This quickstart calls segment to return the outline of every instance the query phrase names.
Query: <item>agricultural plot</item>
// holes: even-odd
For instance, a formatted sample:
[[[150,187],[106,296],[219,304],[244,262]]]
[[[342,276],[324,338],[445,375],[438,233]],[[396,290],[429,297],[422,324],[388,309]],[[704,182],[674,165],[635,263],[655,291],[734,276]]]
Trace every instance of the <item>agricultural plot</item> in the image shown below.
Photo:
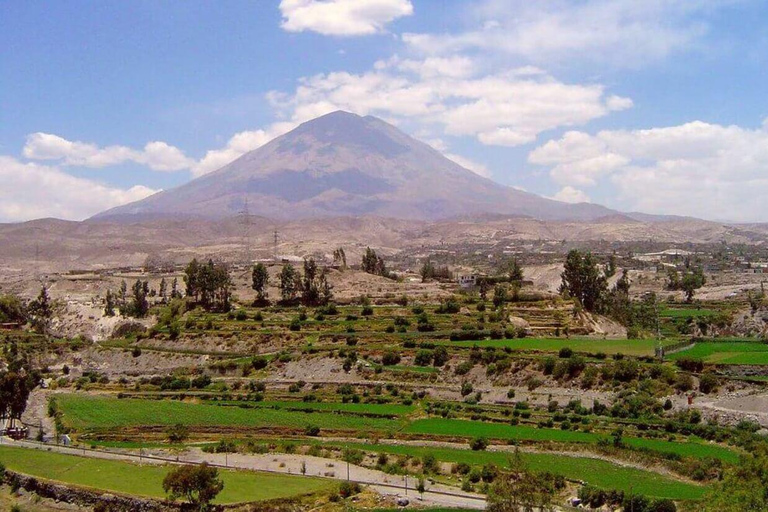
[[[539,472],[550,472],[572,480],[583,481],[607,490],[613,489],[638,493],[657,498],[667,498],[679,500],[696,500],[702,497],[706,489],[700,486],[678,481],[671,478],[648,471],[624,467],[599,459],[544,453],[523,453],[521,456],[529,469]],[[345,447],[358,449],[371,452],[420,457],[430,454],[440,461],[454,463],[464,463],[475,466],[491,463],[507,468],[512,454],[508,452],[478,451],[444,448],[379,444],[344,444]]]
[[[736,341],[727,341],[721,342],[717,341],[698,342],[692,348],[670,355],[669,359],[674,360],[685,358],[691,358],[700,359],[708,363],[726,365],[768,365],[768,344],[757,341],[752,342]]]
[[[486,340],[474,341],[441,342],[441,345],[470,348],[476,346],[480,347],[507,348],[517,351],[529,351],[556,352],[563,348],[570,348],[575,352],[596,354],[601,353],[609,355],[619,353],[632,356],[653,356],[655,348],[659,342],[657,340],[647,339],[603,340],[598,339],[576,338],[567,339],[563,338],[523,338],[519,339]]]
[[[121,461],[89,458],[39,450],[1,446],[0,451],[0,461],[8,469],[43,479],[116,493],[162,499],[166,496],[162,488],[162,481],[169,470],[169,466],[141,465]],[[220,504],[240,503],[292,497],[317,492],[333,485],[330,481],[314,478],[245,471],[220,470],[220,476],[224,483],[224,489],[215,501]]]
[[[308,412],[263,408],[246,408],[224,405],[199,404],[167,400],[142,400],[87,396],[70,394],[57,397],[57,404],[62,412],[65,425],[78,430],[87,429],[105,429],[144,426],[168,426],[178,424],[200,427],[240,427],[244,428],[279,427],[301,429],[311,425],[324,429],[351,430],[373,430],[386,431],[399,429],[399,422],[393,419],[369,417],[350,414],[337,414],[329,412]]]
[[[680,319],[695,318],[704,318],[716,315],[718,311],[713,309],[701,308],[668,308],[659,312],[659,316],[662,318]]]
[[[519,441],[528,441],[594,444],[607,436],[594,433],[566,430],[544,429],[523,425],[514,426],[498,423],[489,423],[437,418],[415,420],[405,428],[406,432],[420,434],[465,437],[473,437],[480,436],[489,438]],[[710,457],[733,463],[738,462],[738,454],[730,449],[716,445],[692,442],[674,442],[655,439],[635,438],[624,438],[624,442],[631,447],[645,449],[661,453],[671,453],[686,457],[705,458]]]

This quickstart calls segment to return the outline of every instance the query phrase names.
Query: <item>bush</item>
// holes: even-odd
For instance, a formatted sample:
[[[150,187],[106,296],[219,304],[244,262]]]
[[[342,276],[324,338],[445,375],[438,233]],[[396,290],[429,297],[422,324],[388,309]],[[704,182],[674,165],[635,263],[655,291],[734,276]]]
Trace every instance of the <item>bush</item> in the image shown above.
[[[391,350],[384,353],[382,357],[382,365],[388,366],[397,365],[401,361],[401,357],[399,353],[395,351]]]
[[[464,375],[469,372],[472,368],[473,366],[470,362],[466,361],[457,365],[455,369],[455,374],[458,375]]]
[[[433,353],[431,350],[421,349],[416,354],[414,361],[415,364],[419,366],[427,366],[431,364],[433,357]]]
[[[444,365],[448,361],[449,357],[447,349],[444,347],[440,346],[436,347],[432,354],[433,362],[434,367],[440,367]]]
[[[679,359],[674,363],[682,370],[694,373],[699,373],[703,371],[704,365],[703,361],[699,359],[695,359],[690,357],[684,357]]]
[[[675,504],[672,500],[666,499],[660,499],[651,503],[646,512],[677,512],[677,508]]]
[[[558,354],[560,358],[565,359],[570,358],[573,354],[573,350],[569,347],[564,347],[559,350],[559,354]]]
[[[315,425],[308,425],[305,429],[305,435],[308,436],[315,437],[319,435],[320,433],[320,427]]]
[[[718,378],[714,374],[710,373],[705,373],[701,375],[699,385],[699,391],[703,393],[708,394],[716,391],[718,387],[719,383]]]
[[[477,437],[472,439],[469,444],[470,448],[474,451],[483,451],[488,447],[489,443],[487,439],[483,437]]]
[[[345,481],[340,484],[339,491],[339,496],[344,499],[357,494],[361,492],[361,488],[359,484],[351,482]]]

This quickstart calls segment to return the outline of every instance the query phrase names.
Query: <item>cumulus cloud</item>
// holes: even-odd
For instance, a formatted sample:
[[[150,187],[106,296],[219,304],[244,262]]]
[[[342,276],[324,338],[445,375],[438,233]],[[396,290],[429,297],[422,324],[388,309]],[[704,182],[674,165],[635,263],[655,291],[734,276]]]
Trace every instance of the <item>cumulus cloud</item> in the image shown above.
[[[694,121],[678,126],[640,130],[601,131],[595,135],[578,132],[568,132],[561,138],[547,143],[528,154],[530,163],[549,166],[551,178],[565,186],[591,186],[602,183],[616,187],[617,194],[611,205],[621,209],[698,216],[703,218],[741,220],[765,220],[768,216],[768,204],[764,200],[768,191],[768,131]]]
[[[281,26],[284,30],[292,32],[313,31],[324,35],[341,36],[354,36],[374,34],[384,30],[385,25],[401,17],[410,16],[413,12],[413,6],[410,0],[282,0],[279,7],[283,18]]]
[[[115,188],[86,179],[75,177],[63,172],[55,167],[31,163],[23,163],[11,157],[0,155],[0,180],[4,185],[0,190],[0,220],[7,222],[25,221],[36,218],[51,217],[73,220],[81,220],[106,209],[145,198],[158,191],[142,186],[135,186],[128,189]]]
[[[664,58],[673,52],[695,47],[707,33],[709,19],[718,8],[732,4],[734,0],[688,0],[682,3],[665,0],[573,0],[484,0],[467,8],[466,16],[474,26],[459,32],[439,34],[405,34],[402,39],[416,50],[428,54],[450,54],[459,51],[477,51],[499,53],[523,58],[531,62],[553,62],[592,61],[623,66],[633,66]]]
[[[193,176],[197,177],[219,169],[224,166],[235,160],[244,154],[260,147],[276,137],[286,132],[295,127],[295,123],[275,123],[270,128],[239,132],[230,138],[227,144],[222,148],[207,151],[203,158],[192,166],[191,169]]]
[[[274,92],[269,95],[272,104],[285,114],[303,118],[308,111],[318,115],[338,109],[353,111],[362,115],[373,114],[392,120],[404,119],[427,126],[437,125],[447,134],[457,136],[473,136],[486,145],[517,146],[534,141],[540,133],[555,128],[581,125],[617,109],[624,109],[631,105],[631,100],[614,96],[606,97],[602,85],[565,84],[537,69],[528,67],[489,74],[473,74],[472,64],[457,56],[456,65],[426,60],[423,69],[417,61],[393,59],[377,63],[371,71],[360,74],[334,72],[301,79],[300,84],[292,94]]]
[[[60,136],[41,132],[28,135],[23,151],[24,156],[33,160],[58,160],[62,165],[100,168],[128,162],[133,162],[147,166],[151,169],[158,171],[176,171],[188,168],[194,164],[194,160],[186,157],[182,151],[175,147],[159,141],[149,142],[142,151],[119,145],[100,147],[95,144],[68,140]]]
[[[590,202],[589,196],[584,192],[571,186],[565,186],[555,194],[552,198],[556,200],[568,203],[581,203]]]

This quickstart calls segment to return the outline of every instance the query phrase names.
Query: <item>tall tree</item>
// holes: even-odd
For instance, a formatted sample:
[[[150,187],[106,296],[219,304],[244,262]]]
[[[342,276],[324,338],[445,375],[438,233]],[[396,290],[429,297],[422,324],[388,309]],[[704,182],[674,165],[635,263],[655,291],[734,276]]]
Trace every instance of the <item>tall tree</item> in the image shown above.
[[[347,267],[347,261],[345,251],[343,247],[340,247],[334,250],[333,254],[334,264],[341,265],[342,269]]]
[[[364,272],[371,274],[376,274],[377,270],[378,258],[375,251],[369,247],[367,247],[365,252],[362,257],[362,261],[361,265]]]
[[[612,253],[605,268],[604,273],[607,279],[615,275],[617,270],[617,262],[615,253]]]
[[[217,469],[205,463],[198,465],[181,465],[171,470],[165,477],[162,484],[165,491],[172,501],[179,498],[184,498],[199,511],[205,511],[209,509],[211,503],[224,488],[224,484],[219,477]]]
[[[553,499],[556,491],[554,478],[550,475],[534,473],[527,469],[518,451],[515,452],[510,461],[509,470],[496,477],[490,488],[487,499],[487,511],[492,512],[546,512],[554,510]]]
[[[519,286],[523,284],[524,276],[523,271],[518,262],[517,258],[514,258],[510,265],[509,274],[509,278],[510,282]]]
[[[117,305],[121,316],[125,316],[127,313],[128,302],[127,297],[127,284],[125,280],[122,280],[119,289],[117,300]]]
[[[36,331],[42,333],[47,332],[51,320],[53,316],[53,307],[46,286],[42,286],[37,298],[30,303],[28,308],[31,322]]]
[[[148,282],[137,279],[131,289],[131,302],[127,309],[129,316],[133,316],[139,318],[144,318],[147,314],[149,310],[149,304],[147,298],[149,294],[149,289]]]
[[[607,288],[607,281],[601,274],[591,253],[587,252],[583,254],[578,250],[574,249],[569,252],[566,259],[564,271],[561,275],[561,292],[565,292],[580,303],[589,312],[599,312],[603,305],[603,301]]]
[[[300,289],[300,278],[297,271],[290,263],[286,263],[281,270],[279,287],[281,291],[281,299],[287,302],[295,299]]]
[[[104,312],[105,316],[111,317],[115,315],[115,297],[111,290],[107,290],[105,298],[105,305]]]
[[[159,286],[159,296],[161,300],[162,304],[167,302],[167,283],[164,277],[162,277]]]
[[[318,280],[318,268],[314,258],[304,259],[303,269],[304,268],[302,288],[302,302],[306,305],[316,305],[319,301],[320,290]]]
[[[186,289],[184,294],[196,302],[198,302],[200,293],[198,280],[200,276],[200,265],[195,257],[187,266],[185,269],[184,280]]]
[[[269,275],[267,267],[263,263],[259,263],[253,267],[252,274],[252,287],[256,292],[258,301],[262,302],[266,300],[268,296],[267,288],[269,283]]]
[[[200,305],[206,310],[229,311],[232,282],[229,270],[224,263],[216,263],[210,259],[207,264],[200,265],[195,258],[186,266],[184,279],[186,286],[188,300]]]
[[[428,281],[434,278],[435,274],[435,268],[430,259],[427,259],[422,266],[420,270],[421,279],[423,283]]]

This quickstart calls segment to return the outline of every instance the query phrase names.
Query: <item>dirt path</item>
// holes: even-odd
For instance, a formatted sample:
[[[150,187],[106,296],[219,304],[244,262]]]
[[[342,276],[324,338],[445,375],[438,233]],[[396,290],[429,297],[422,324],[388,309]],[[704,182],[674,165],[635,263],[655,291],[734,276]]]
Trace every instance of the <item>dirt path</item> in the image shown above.
[[[248,455],[242,454],[211,454],[203,452],[198,448],[193,448],[181,455],[172,456],[161,450],[147,450],[143,455],[121,452],[68,447],[25,441],[13,441],[7,438],[2,438],[2,444],[32,449],[42,449],[68,454],[95,458],[157,464],[175,463],[182,464],[193,464],[205,462],[218,467],[253,470],[297,475],[316,476],[341,480],[350,480],[370,487],[383,495],[398,496],[407,496],[411,499],[429,505],[448,507],[461,507],[481,510],[485,508],[485,498],[481,495],[465,492],[448,486],[426,482],[426,491],[421,497],[414,489],[417,483],[414,478],[393,475],[332,459],[299,455],[281,454]],[[306,466],[302,474],[302,464]]]

